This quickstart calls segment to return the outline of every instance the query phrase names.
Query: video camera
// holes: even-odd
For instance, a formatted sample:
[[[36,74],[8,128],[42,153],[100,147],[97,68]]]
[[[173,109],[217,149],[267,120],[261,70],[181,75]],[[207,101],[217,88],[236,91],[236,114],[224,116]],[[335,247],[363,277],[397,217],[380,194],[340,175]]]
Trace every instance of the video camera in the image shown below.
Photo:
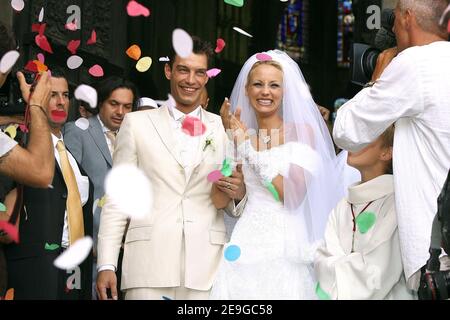
[[[351,68],[352,72],[352,83],[363,86],[370,81],[376,65],[379,54],[386,49],[394,47],[397,45],[395,35],[392,30],[395,22],[395,14],[393,9],[386,9],[382,11],[381,20],[381,27],[376,35],[373,46],[361,43],[354,43],[353,45],[351,54],[352,58]]]
[[[0,116],[15,115],[24,114],[25,112],[26,104],[22,96],[19,83],[15,73],[11,72],[3,85],[0,89]],[[27,71],[22,71],[28,84],[32,84],[35,78],[35,74],[31,72]]]
[[[442,190],[438,198],[438,208],[436,217],[433,223],[430,252],[430,258],[422,269],[421,278],[418,294],[420,300],[444,300],[449,299],[450,293],[450,270],[444,271],[440,271],[440,262],[439,257],[443,248],[447,254],[450,253],[450,170]]]

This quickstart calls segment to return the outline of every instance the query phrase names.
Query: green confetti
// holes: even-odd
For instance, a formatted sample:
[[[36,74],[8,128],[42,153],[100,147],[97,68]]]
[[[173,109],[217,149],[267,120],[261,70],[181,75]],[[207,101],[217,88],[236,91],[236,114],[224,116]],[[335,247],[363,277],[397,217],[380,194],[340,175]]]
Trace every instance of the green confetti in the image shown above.
[[[244,4],[244,0],[224,0],[225,3],[228,4],[239,7],[242,7]]]
[[[372,212],[363,212],[356,217],[356,223],[361,234],[365,234],[371,228],[372,228],[375,223],[376,219],[376,215]]]
[[[45,250],[53,251],[58,249],[60,246],[57,244],[51,244],[51,245],[47,243],[45,245]]]
[[[318,300],[331,300],[330,295],[323,290],[320,286],[320,283],[318,282],[315,289],[317,297],[320,299]]]
[[[269,181],[265,181],[265,185],[267,189],[271,192],[276,201],[279,202],[280,200],[279,195],[275,187],[272,182]]]
[[[0,211],[6,211],[6,206],[2,203],[0,201]]]
[[[230,160],[226,158],[223,162],[221,172],[223,176],[228,177],[232,175],[232,169],[231,162]]]

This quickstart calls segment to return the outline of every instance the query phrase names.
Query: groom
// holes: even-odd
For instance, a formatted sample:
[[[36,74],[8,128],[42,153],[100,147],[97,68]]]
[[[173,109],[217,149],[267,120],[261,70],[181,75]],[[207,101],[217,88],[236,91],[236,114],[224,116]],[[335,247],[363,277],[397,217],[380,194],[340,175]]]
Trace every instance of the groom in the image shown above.
[[[121,164],[134,164],[144,171],[153,184],[154,202],[151,215],[143,221],[131,219],[125,241],[122,275],[122,289],[126,299],[162,299],[166,297],[172,299],[207,299],[221,258],[226,236],[223,213],[217,211],[210,198],[211,184],[207,179],[209,173],[220,168],[225,155],[227,139],[220,117],[201,108],[201,93],[208,80],[207,71],[212,49],[210,44],[193,36],[193,53],[184,59],[174,53],[170,62],[165,65],[165,76],[170,82],[171,95],[174,99],[170,99],[159,109],[127,114],[117,137],[114,158],[114,166]],[[117,259],[128,219],[107,201],[102,213],[98,238],[98,268],[97,291],[100,299],[107,299],[107,289],[111,289],[111,299],[117,299],[116,277]],[[192,138],[180,129],[185,116],[199,118],[206,127],[206,133]],[[235,191],[235,200],[244,199],[245,189],[241,172],[233,172],[228,187]],[[232,200],[228,210],[242,210],[245,200],[235,208]]]

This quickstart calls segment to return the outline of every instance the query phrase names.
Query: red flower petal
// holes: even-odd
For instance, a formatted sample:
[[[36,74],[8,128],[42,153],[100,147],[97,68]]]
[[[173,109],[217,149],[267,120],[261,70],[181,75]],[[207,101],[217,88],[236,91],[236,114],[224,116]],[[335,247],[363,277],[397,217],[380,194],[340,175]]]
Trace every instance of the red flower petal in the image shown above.
[[[11,224],[6,221],[0,221],[0,230],[4,230],[14,242],[19,243],[19,233],[17,227]]]
[[[220,53],[224,48],[226,44],[224,40],[220,38],[218,40],[217,38],[215,52],[218,53]]]
[[[53,53],[52,49],[45,35],[38,35],[35,37],[35,41],[38,47],[42,48],[41,49],[50,53]]]
[[[80,40],[72,40],[68,43],[67,48],[72,54],[73,55],[75,55],[78,48],[81,42]]]
[[[88,45],[95,44],[97,40],[97,35],[95,30],[92,30],[90,39],[87,42]]]
[[[182,124],[182,128],[183,132],[191,136],[199,136],[203,135],[206,131],[206,127],[201,121],[201,120],[195,117],[186,116],[186,117]]]

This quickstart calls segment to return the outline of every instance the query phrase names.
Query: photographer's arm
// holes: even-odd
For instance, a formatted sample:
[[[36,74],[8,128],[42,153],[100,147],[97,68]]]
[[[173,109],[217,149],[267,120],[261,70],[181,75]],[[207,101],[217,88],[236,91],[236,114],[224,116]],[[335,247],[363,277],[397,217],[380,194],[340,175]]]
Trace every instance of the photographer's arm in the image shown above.
[[[362,90],[357,95],[338,110],[333,130],[333,135],[335,142],[340,148],[354,152],[356,152],[370,144],[378,137],[392,124],[402,117],[414,117],[422,111],[423,105],[421,102],[423,98],[420,94],[418,87],[421,79],[419,72],[416,67],[416,62],[409,56],[402,53],[394,59],[386,66],[387,62],[392,58],[392,54],[378,60],[377,65],[377,73],[382,72],[380,77],[373,86]]]
[[[4,155],[0,158],[0,173],[4,174],[21,183],[32,186],[46,188],[51,182],[53,178],[54,168],[54,157],[49,125],[45,111],[47,105],[50,97],[51,87],[50,80],[48,75],[45,71],[41,77],[30,100],[30,109],[31,119],[29,141],[28,145],[26,149],[16,146],[9,152]],[[18,77],[24,97],[30,91],[22,74],[19,73]]]

